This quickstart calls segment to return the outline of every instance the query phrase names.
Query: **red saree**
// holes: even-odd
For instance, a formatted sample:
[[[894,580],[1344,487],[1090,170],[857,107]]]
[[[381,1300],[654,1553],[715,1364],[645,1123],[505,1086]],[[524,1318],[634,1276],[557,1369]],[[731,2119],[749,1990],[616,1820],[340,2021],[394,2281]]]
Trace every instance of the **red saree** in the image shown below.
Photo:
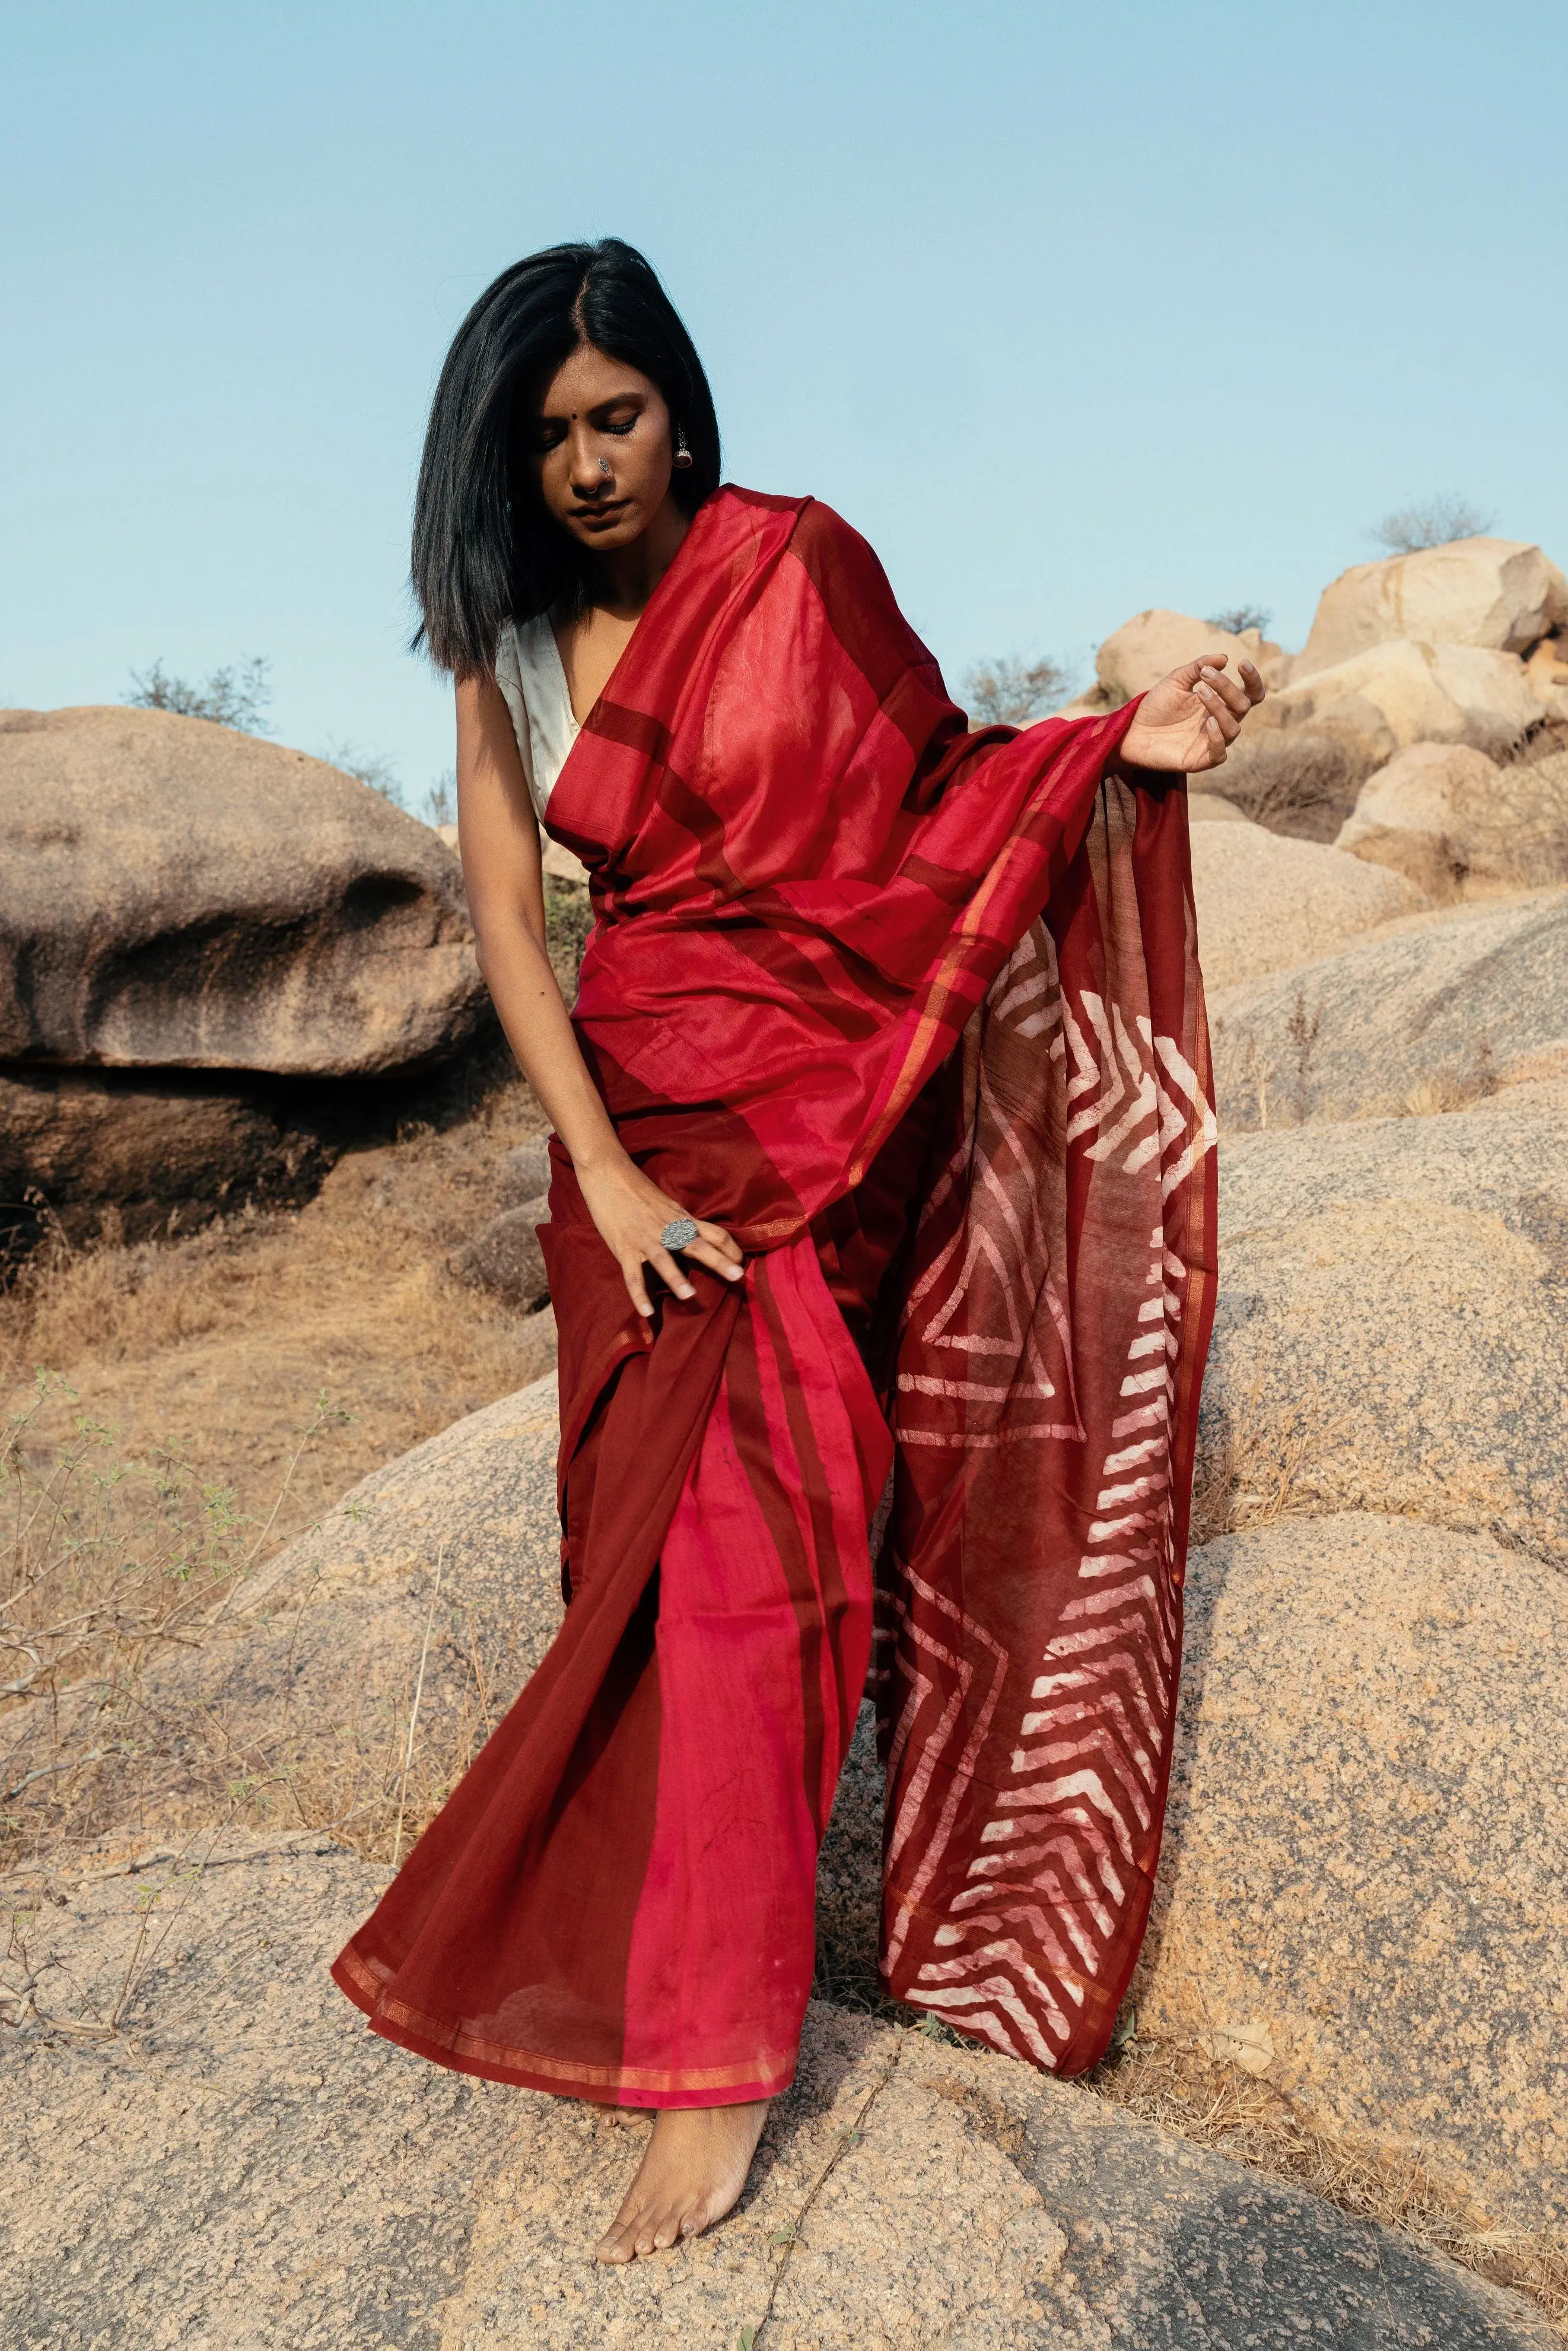
[[[595,914],[574,1020],[625,1147],[677,1201],[731,1229],[747,1253],[743,1284],[691,1272],[698,1295],[639,1323],[558,1145],[546,1243],[559,1331],[565,1625],[538,1670],[333,1970],[379,2032],[447,2066],[626,2105],[707,2105],[769,2095],[789,2083],[812,1972],[814,1862],[870,1664],[887,1773],[883,1962],[888,1991],[1010,2053],[1071,2074],[1103,2052],[1145,1925],[1166,1789],[1197,1405],[1214,1298],[1214,1126],[1181,784],[1115,768],[1130,715],[968,733],[864,542],[822,506],[725,489],[702,507],[550,796],[548,824],[591,868]],[[894,1468],[874,1606],[867,1535]]]

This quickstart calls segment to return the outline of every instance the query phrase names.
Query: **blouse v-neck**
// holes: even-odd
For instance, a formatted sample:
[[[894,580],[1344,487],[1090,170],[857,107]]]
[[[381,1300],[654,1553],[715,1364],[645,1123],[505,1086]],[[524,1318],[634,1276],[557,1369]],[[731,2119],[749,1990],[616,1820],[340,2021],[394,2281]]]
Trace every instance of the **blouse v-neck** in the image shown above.
[[[526,779],[538,814],[542,820],[549,799],[582,727],[574,714],[564,663],[548,613],[523,622],[507,622],[498,633],[495,673],[510,715]],[[691,541],[702,508],[692,518],[616,662],[598,700],[602,700],[627,660],[633,643]]]
[[[572,709],[565,667],[547,613],[519,624],[508,622],[498,633],[496,677],[508,709],[525,777],[537,812],[542,819],[551,792],[581,729]]]

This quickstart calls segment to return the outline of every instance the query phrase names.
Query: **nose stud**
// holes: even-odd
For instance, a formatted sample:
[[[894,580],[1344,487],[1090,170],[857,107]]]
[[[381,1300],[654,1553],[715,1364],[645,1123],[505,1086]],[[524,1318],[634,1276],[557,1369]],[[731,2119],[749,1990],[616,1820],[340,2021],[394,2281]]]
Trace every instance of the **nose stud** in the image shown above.
[[[608,477],[612,470],[608,460],[601,456],[599,461],[600,469],[601,475]]]

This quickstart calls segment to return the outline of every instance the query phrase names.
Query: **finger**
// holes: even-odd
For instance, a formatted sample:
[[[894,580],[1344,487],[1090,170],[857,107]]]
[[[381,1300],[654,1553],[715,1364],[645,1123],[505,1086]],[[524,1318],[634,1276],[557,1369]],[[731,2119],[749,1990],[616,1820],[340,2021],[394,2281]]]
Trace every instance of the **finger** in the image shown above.
[[[1206,670],[1200,682],[1219,696],[1238,716],[1244,716],[1252,705],[1244,684],[1231,679],[1224,671],[1217,672]]]
[[[684,1300],[690,1300],[695,1295],[694,1288],[673,1255],[660,1244],[654,1243],[644,1251],[647,1261],[658,1272],[676,1296]]]
[[[1207,714],[1206,726],[1218,729],[1224,741],[1233,740],[1239,730],[1240,720],[1211,685],[1199,682],[1193,689],[1194,697],[1200,701]]]
[[[1260,673],[1252,663],[1244,661],[1239,665],[1242,683],[1248,695],[1249,705],[1254,706],[1266,697],[1267,689]]]
[[[698,1232],[701,1238],[717,1250],[731,1262],[737,1264],[743,1261],[743,1252],[731,1235],[720,1227],[706,1221],[698,1221]]]
[[[1184,687],[1190,689],[1205,671],[1224,672],[1227,657],[1223,651],[1198,657],[1180,666],[1171,674],[1174,680]]]
[[[742,1278],[742,1265],[723,1256],[716,1246],[700,1238],[682,1253],[688,1259],[699,1262],[733,1283]]]
[[[619,1260],[631,1301],[639,1314],[645,1319],[651,1318],[653,1311],[648,1295],[642,1257],[629,1254]]]

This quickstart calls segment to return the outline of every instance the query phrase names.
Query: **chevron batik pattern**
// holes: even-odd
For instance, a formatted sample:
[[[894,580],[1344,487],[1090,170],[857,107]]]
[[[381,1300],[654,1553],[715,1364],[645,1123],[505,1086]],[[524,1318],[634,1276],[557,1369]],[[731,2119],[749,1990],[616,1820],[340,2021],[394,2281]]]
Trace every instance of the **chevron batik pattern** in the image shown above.
[[[1011,2054],[1056,2070],[1078,2071],[1103,2047],[1142,1931],[1158,1846],[1180,1656],[1181,1584],[1196,1352],[1211,1284],[1191,1198],[1217,1139],[1200,1021],[1160,1026],[1157,978],[1136,959],[1087,985],[1073,972],[1071,926],[1058,949],[1049,913],[1014,952],[968,1035],[950,1160],[926,1207],[897,1372],[895,1434],[905,1469],[884,1552],[875,1669],[889,1790],[883,1970],[896,1993]],[[1010,1642],[963,1607],[967,1532],[1013,1531],[1020,1574]],[[1109,789],[1096,884],[1113,901],[1133,808]],[[1100,905],[1100,930],[1118,937],[1115,904]],[[917,1559],[901,1547],[904,1530],[918,1531]]]

